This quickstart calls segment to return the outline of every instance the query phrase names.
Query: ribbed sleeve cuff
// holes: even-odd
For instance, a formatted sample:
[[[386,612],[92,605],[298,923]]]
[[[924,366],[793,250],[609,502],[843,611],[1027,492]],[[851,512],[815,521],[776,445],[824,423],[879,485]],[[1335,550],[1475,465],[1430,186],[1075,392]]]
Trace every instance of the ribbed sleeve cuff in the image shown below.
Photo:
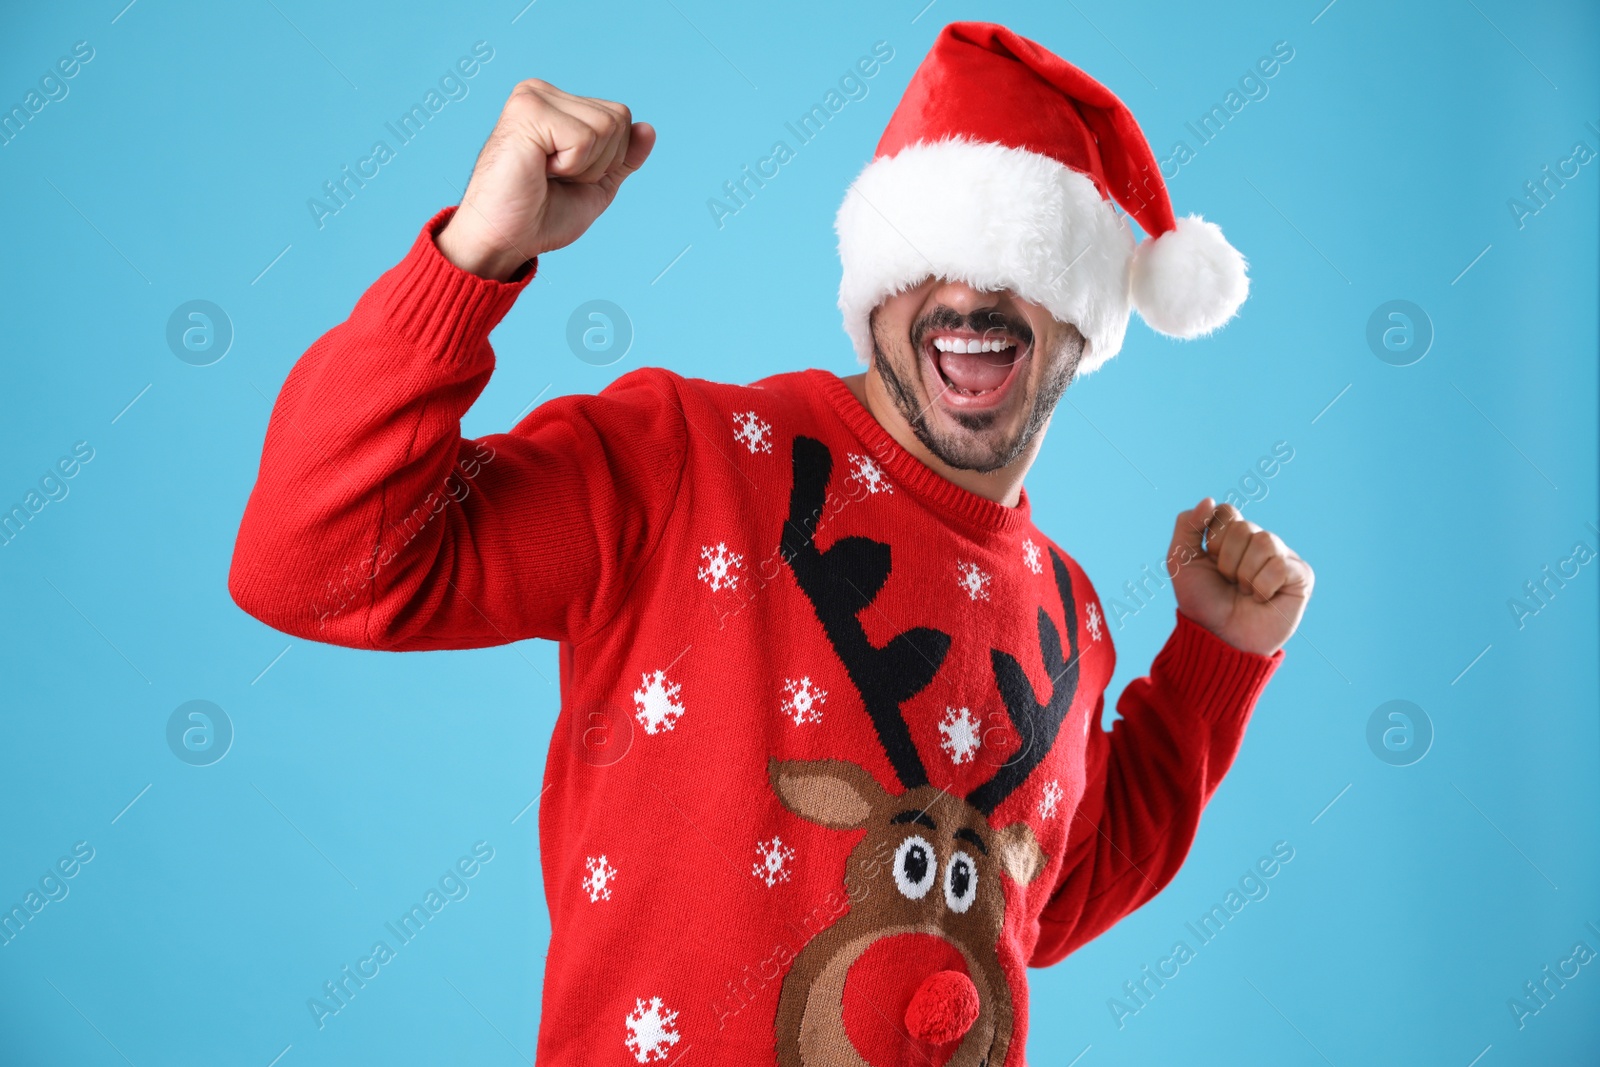
[[[1286,655],[1283,648],[1268,656],[1237,649],[1176,609],[1176,628],[1152,666],[1152,674],[1158,674],[1167,689],[1178,696],[1182,706],[1195,709],[1206,720],[1215,721],[1248,713]]]
[[[475,353],[537,273],[537,258],[524,276],[513,282],[503,282],[475,275],[452,264],[439,250],[433,239],[457,210],[454,206],[441,210],[422,229],[405,258],[387,273],[380,297],[383,320],[416,345],[448,357]]]

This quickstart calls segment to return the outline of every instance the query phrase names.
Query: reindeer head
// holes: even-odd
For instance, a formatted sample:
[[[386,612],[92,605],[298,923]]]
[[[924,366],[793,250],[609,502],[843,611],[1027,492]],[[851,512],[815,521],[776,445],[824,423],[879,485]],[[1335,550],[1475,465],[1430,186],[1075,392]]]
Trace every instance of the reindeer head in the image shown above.
[[[846,861],[849,912],[806,944],[783,981],[776,1024],[779,1062],[785,1067],[890,1067],[904,1062],[961,1067],[1004,1064],[1013,1033],[1011,989],[997,957],[1007,907],[1003,878],[1025,887],[1043,869],[1047,858],[1025,821],[994,829],[989,818],[1049,752],[1077,688],[1076,615],[1065,565],[1052,554],[1065,611],[1070,659],[1063,659],[1060,639],[1042,606],[1039,610],[1041,650],[1052,681],[1052,693],[1040,704],[1019,662],[996,649],[990,652],[997,688],[1021,740],[1020,751],[963,799],[931,784],[902,713],[902,704],[930,684],[950,647],[950,635],[928,628],[907,629],[879,648],[868,641],[857,614],[879,593],[890,572],[890,546],[862,537],[842,538],[822,553],[813,542],[831,470],[831,455],[820,442],[797,436],[793,448],[794,485],[780,547],[861,698],[902,789],[893,793],[859,765],[844,760],[770,761],[770,784],[787,810],[827,828],[866,832]]]

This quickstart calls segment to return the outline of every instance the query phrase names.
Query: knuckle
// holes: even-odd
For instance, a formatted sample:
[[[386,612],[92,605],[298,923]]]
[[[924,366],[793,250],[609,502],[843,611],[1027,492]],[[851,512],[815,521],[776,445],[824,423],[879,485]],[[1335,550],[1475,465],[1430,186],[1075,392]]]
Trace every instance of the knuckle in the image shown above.
[[[540,115],[548,109],[548,103],[534,91],[525,89],[519,86],[508,99],[503,111],[503,118],[519,121],[527,121]]]
[[[518,84],[513,90],[507,101],[507,108],[538,109],[548,106],[543,93],[542,83],[523,82]]]

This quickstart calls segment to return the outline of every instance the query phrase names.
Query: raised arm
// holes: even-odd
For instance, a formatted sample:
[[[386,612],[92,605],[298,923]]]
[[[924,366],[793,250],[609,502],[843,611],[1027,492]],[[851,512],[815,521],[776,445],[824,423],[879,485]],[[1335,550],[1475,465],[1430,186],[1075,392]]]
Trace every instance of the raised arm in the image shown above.
[[[1043,912],[1032,966],[1057,962],[1154,896],[1174,878],[1197,834],[1200,816],[1238,752],[1248,720],[1263,689],[1284,658],[1282,647],[1301,619],[1314,582],[1311,569],[1276,537],[1244,519],[1229,505],[1214,509],[1209,498],[1178,517],[1167,562],[1179,600],[1174,632],[1153,661],[1150,673],[1131,682],[1116,702],[1121,719],[1108,731],[1091,727],[1086,755],[1086,788],[1070,829],[1059,883]],[[1093,721],[1098,726],[1103,697]]]
[[[1198,829],[1200,815],[1238,751],[1250,713],[1283,654],[1263,657],[1235,650],[1179,612],[1175,632],[1153,662],[1150,674],[1132,681],[1116,702],[1121,719],[1108,731],[1098,728],[1104,697],[1092,720],[1086,756],[1086,789],[1070,828],[1061,882],[1041,917],[1041,932],[1031,965],[1044,966],[1055,963],[1149,900],[1172,880],[1186,857]]]
[[[687,436],[671,375],[641,370],[625,376],[600,394],[548,401],[509,433],[466,441],[459,420],[485,386],[495,362],[487,337],[532,277],[536,257],[580,237],[650,151],[655,132],[618,104],[569,96],[539,81],[515,89],[481,155],[461,207],[443,211],[424,228],[406,257],[365,292],[349,318],[316,341],[292,369],[273,408],[258,476],[241,524],[229,578],[229,590],[240,607],[270,625],[305,638],[378,649],[475,647],[533,637],[579,640],[608,617],[669,513]]]

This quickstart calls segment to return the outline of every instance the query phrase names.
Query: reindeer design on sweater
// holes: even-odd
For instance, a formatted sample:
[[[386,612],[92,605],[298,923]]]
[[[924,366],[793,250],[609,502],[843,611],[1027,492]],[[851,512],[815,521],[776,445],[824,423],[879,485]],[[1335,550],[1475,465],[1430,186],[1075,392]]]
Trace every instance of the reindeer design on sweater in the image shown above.
[[[814,542],[833,461],[823,443],[801,436],[793,444],[793,484],[781,550],[859,694],[902,790],[888,790],[861,766],[845,760],[769,761],[769,782],[785,808],[804,819],[839,831],[867,830],[847,860],[845,881],[851,904],[846,914],[806,943],[782,983],[776,1020],[777,1058],[782,1067],[884,1067],[909,1061],[934,1067],[998,1067],[1005,1062],[1013,1036],[1012,994],[997,955],[1007,907],[1002,876],[1024,887],[1042,871],[1047,858],[1025,821],[992,828],[989,818],[1049,753],[1078,688],[1077,621],[1069,574],[1060,558],[1051,553],[1069,642],[1065,651],[1043,606],[1038,613],[1041,653],[1053,687],[1041,704],[1018,660],[1000,650],[990,650],[997,687],[1021,742],[1019,752],[961,799],[931,784],[902,713],[902,704],[930,684],[950,648],[950,635],[926,626],[905,630],[878,648],[869,642],[857,614],[872,603],[891,572],[890,546],[864,537],[842,537],[824,552]],[[893,1025],[902,1048],[860,1047],[852,1032],[847,980],[859,963],[867,974],[891,976],[876,986],[866,1008]]]

